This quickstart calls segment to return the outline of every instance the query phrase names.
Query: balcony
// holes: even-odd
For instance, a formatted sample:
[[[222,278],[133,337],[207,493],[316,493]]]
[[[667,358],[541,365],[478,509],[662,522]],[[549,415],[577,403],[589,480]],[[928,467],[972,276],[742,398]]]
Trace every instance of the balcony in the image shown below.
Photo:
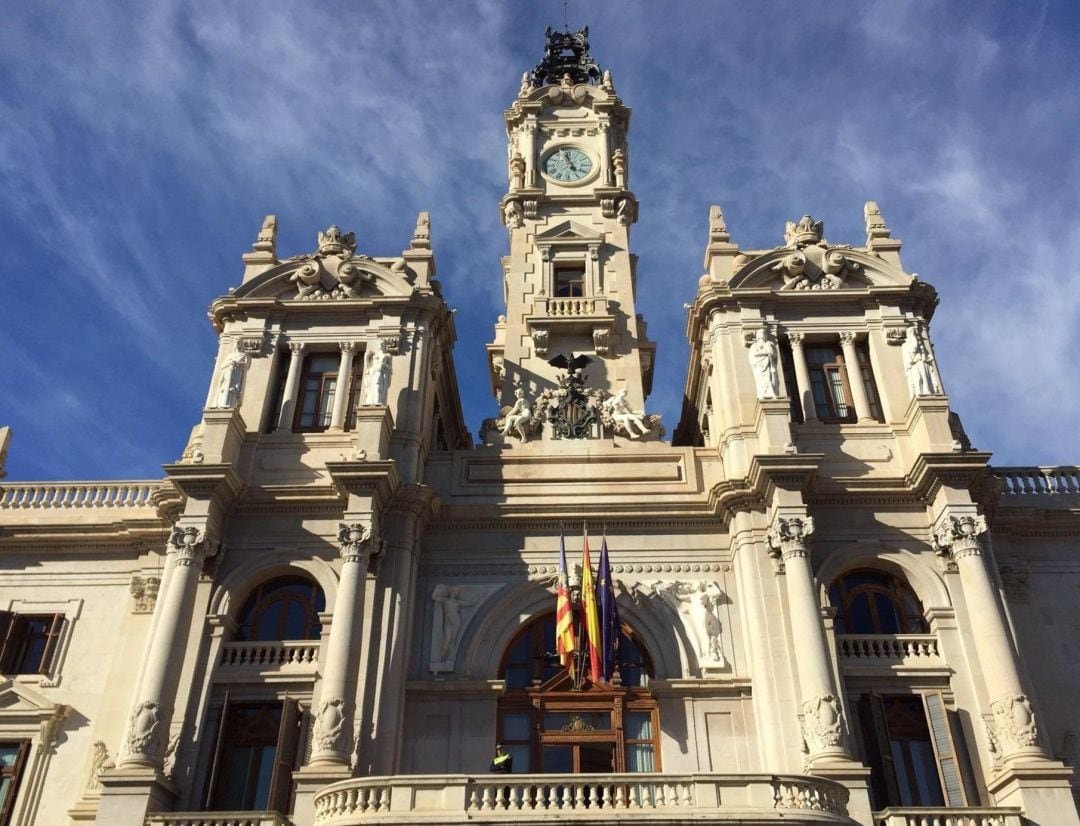
[[[874,814],[874,826],[1024,826],[1019,808],[890,808]]]
[[[534,301],[531,314],[526,317],[527,330],[532,337],[538,355],[546,355],[548,338],[553,330],[563,333],[584,333],[592,336],[594,347],[598,354],[606,356],[609,351],[611,339],[614,329],[615,317],[610,311],[608,299],[602,296],[582,297],[549,297],[539,296]]]
[[[837,635],[836,639],[839,651],[840,661],[845,673],[924,673],[946,668],[940,653],[937,637],[932,634],[896,634],[892,635]]]
[[[319,826],[357,826],[361,824],[530,823],[608,823],[621,820],[663,825],[705,820],[712,822],[815,824],[850,824],[846,808],[848,793],[844,787],[826,779],[805,776],[696,774],[690,775],[644,774],[536,775],[514,774],[471,777],[460,775],[434,775],[355,778],[328,786],[314,796],[315,822]]]
[[[149,815],[145,822],[146,826],[290,826],[289,820],[276,812],[199,812],[190,813],[175,812],[171,813],[157,813]]]
[[[319,640],[302,640],[296,641],[248,642],[224,642],[217,675],[226,679],[230,677],[241,679],[258,676],[268,678],[278,677],[282,679],[310,677],[314,678],[317,671],[319,648]]]

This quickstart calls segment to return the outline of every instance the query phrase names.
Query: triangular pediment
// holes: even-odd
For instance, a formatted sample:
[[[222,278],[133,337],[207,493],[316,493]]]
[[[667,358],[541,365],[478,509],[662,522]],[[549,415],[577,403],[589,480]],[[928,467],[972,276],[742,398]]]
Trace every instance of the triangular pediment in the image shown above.
[[[603,236],[584,226],[571,221],[567,220],[537,235],[537,243],[566,242],[574,242],[586,244],[591,243],[598,243],[603,241]]]
[[[15,717],[25,717],[32,716],[46,718],[51,717],[61,707],[47,698],[27,686],[10,679],[0,681],[0,719]]]

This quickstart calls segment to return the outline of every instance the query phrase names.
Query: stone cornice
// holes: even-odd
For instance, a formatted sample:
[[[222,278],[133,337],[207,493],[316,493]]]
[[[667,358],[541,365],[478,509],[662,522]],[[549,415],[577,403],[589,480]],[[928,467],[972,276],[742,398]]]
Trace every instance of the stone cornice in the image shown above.
[[[188,499],[210,500],[223,509],[227,509],[242,493],[244,485],[235,468],[230,464],[177,464],[162,465],[171,483]]]
[[[382,461],[349,461],[327,462],[326,467],[339,493],[346,497],[350,494],[371,494],[378,508],[383,506],[402,485],[395,462],[391,460]]]

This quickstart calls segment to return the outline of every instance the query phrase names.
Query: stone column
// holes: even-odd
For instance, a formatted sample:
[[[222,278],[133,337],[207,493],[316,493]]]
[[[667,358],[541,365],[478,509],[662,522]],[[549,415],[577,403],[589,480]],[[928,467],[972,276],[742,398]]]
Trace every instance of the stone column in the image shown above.
[[[357,346],[355,342],[342,341],[339,345],[341,349],[341,356],[337,379],[335,399],[331,417],[330,429],[339,430],[344,428],[348,412],[347,407],[351,389],[350,384],[353,360]]]
[[[840,333],[840,337],[847,376],[853,399],[858,421],[873,420],[868,399],[862,377],[855,344],[855,333],[848,331]]]
[[[306,345],[301,342],[289,342],[290,360],[278,418],[277,430],[290,429],[292,425],[292,421],[297,397],[304,352]]]
[[[851,756],[844,744],[845,735],[842,708],[830,665],[828,643],[823,624],[809,556],[808,538],[814,531],[813,518],[806,516],[795,516],[788,518],[777,516],[769,533],[769,544],[774,556],[781,555],[785,568],[785,577],[792,631],[802,699],[802,734],[810,764],[851,761]]]
[[[535,187],[537,182],[537,171],[538,159],[536,155],[536,141],[537,119],[531,116],[526,118],[523,133],[523,143],[522,154],[526,163],[526,170],[525,183],[527,188]]]
[[[120,767],[161,768],[181,662],[181,638],[190,624],[195,594],[206,546],[205,533],[196,525],[178,526],[173,528],[168,544],[166,568],[163,578],[167,586],[158,598],[153,632],[136,704],[129,722]]]
[[[813,397],[812,388],[803,346],[804,334],[800,332],[792,332],[787,335],[791,346],[799,400],[803,412],[804,422],[817,421],[816,405]]]
[[[986,518],[970,514],[957,516],[946,513],[933,530],[932,539],[935,550],[940,554],[955,559],[970,617],[981,667],[991,699],[990,708],[993,720],[988,726],[992,746],[1006,761],[1034,757],[1047,758],[1046,754],[1039,744],[1036,724],[1030,702],[1024,693],[1014,650],[997,591],[988,568],[981,537],[987,530]]]
[[[309,766],[349,766],[356,674],[359,669],[359,653],[363,620],[364,582],[371,550],[380,541],[373,519],[369,526],[359,522],[340,523],[338,537],[341,548],[342,567],[329,637],[326,649],[326,662],[321,664],[322,675],[319,707],[313,731],[313,752]]]

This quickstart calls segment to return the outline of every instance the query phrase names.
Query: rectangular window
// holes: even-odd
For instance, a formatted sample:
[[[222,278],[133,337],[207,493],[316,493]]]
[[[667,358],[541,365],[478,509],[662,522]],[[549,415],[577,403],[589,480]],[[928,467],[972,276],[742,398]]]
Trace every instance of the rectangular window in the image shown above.
[[[859,715],[867,759],[871,767],[871,795],[875,811],[891,806],[916,807],[966,806],[966,799],[948,718],[940,693],[932,692],[925,696],[913,695],[896,696],[871,694],[865,695],[859,701]]]
[[[841,349],[833,346],[814,345],[805,347],[805,351],[813,398],[818,418],[823,422],[854,422],[856,418]]]
[[[556,298],[582,297],[584,293],[585,270],[583,264],[560,264],[555,266],[554,273],[554,288],[553,293]]]
[[[313,353],[304,358],[298,399],[296,409],[295,430],[319,432],[329,427],[337,388],[337,377],[340,361],[340,354],[326,353]]]
[[[10,612],[0,612],[0,671],[4,674],[50,674],[56,657],[65,621],[63,614],[17,614]]]
[[[281,703],[275,702],[231,704],[227,695],[220,714],[218,731],[208,784],[208,809],[215,811],[277,811],[284,814],[288,810],[293,768],[299,739],[300,717],[298,702],[288,697]]]
[[[8,826],[12,821],[14,806],[18,789],[30,749],[30,740],[0,742],[0,826]]]

